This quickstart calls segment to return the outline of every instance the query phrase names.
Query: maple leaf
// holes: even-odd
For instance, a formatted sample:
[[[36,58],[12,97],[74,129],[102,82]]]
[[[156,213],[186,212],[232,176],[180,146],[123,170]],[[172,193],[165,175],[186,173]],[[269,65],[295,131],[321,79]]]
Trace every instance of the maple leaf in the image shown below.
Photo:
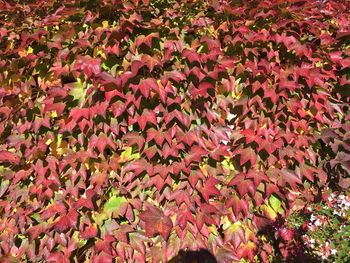
[[[146,225],[145,227],[147,236],[151,237],[158,233],[165,239],[167,239],[173,227],[173,224],[169,217],[165,216],[163,212],[158,208],[152,206],[148,206],[148,207],[144,212],[140,213],[139,218],[143,221],[144,221]]]

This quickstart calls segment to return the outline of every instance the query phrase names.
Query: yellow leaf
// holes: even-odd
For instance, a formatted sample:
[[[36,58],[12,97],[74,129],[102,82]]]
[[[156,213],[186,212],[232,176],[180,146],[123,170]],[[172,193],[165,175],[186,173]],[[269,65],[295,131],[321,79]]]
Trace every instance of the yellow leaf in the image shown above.
[[[269,219],[274,220],[276,219],[277,215],[277,214],[271,207],[267,205],[263,205],[262,208],[263,206],[263,210],[265,214]]]
[[[208,165],[206,164],[201,165],[199,166],[201,171],[202,171],[205,176],[208,177],[209,173],[208,175]]]
[[[128,147],[121,153],[119,161],[123,163],[124,162],[125,162],[137,159],[140,157],[139,153],[132,154],[132,148],[130,147]]]
[[[51,118],[59,117],[58,116],[58,115],[56,111],[55,110],[51,112]]]
[[[107,28],[109,24],[110,23],[106,20],[102,22],[102,24],[103,28]]]
[[[217,236],[218,236],[217,227],[213,225],[212,225],[208,227],[209,233],[211,233]]]
[[[197,53],[200,54],[202,50],[204,47],[205,46],[201,45],[198,50]]]

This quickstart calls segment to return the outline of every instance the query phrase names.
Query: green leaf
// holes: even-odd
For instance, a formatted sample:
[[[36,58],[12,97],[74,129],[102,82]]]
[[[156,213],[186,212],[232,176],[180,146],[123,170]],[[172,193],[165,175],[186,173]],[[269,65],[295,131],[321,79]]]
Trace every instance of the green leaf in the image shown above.
[[[1,182],[0,187],[0,197],[2,197],[4,195],[8,188],[10,184],[10,181],[9,180],[5,180]]]
[[[30,216],[30,217],[38,222],[41,222],[40,214],[39,213],[35,213],[31,215]]]
[[[120,162],[125,162],[137,159],[141,156],[140,155],[139,153],[132,154],[132,147],[128,147],[121,153],[120,158]]]
[[[272,207],[274,211],[279,212],[281,207],[281,202],[275,195],[271,195],[269,199],[270,206]]]
[[[224,158],[226,159],[222,161],[222,163],[223,167],[224,167],[229,170],[234,171],[235,169],[233,164],[229,158],[227,157]]]
[[[81,239],[79,237],[79,231],[74,231],[73,236],[74,241],[77,243],[78,247],[79,248],[83,247],[87,242],[87,240]]]
[[[104,212],[106,212],[109,216],[112,215],[113,212],[117,212],[118,213],[122,204],[127,202],[126,198],[124,197],[116,196],[112,196],[106,203],[104,207]]]
[[[80,105],[86,96],[86,92],[87,90],[84,86],[81,80],[78,77],[78,81],[74,83],[73,82],[73,87],[70,91],[69,94],[74,97],[74,100],[78,100],[78,101]]]

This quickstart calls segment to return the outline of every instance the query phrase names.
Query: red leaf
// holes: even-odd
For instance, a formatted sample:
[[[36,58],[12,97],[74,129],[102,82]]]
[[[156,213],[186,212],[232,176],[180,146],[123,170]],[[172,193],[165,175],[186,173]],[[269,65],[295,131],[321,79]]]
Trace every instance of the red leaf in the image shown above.
[[[140,219],[145,222],[146,226],[145,225],[146,231],[146,235],[152,237],[156,234],[158,233],[165,239],[167,239],[173,227],[172,221],[171,221],[169,217],[165,216],[163,212],[159,209],[155,207],[151,206],[149,206],[147,210],[143,212],[139,215]]]
[[[145,242],[149,241],[147,240],[149,239],[142,234],[137,232],[134,232],[129,234],[130,242],[131,247],[135,250],[142,254],[143,256],[145,253]]]
[[[41,219],[44,220],[45,220],[54,216],[58,214],[60,215],[66,212],[66,207],[61,203],[63,202],[56,201],[55,203],[51,205],[43,211],[43,212],[40,216]]]
[[[214,186],[219,183],[219,180],[211,176],[206,182],[204,186],[201,190],[201,194],[202,194],[204,199],[208,202],[211,195],[212,196],[220,195],[220,191]]]
[[[153,140],[158,144],[156,145],[162,146],[164,141],[164,134],[161,132],[153,128],[151,128],[147,130],[147,142]]]
[[[93,224],[85,228],[83,233],[81,233],[81,237],[85,239],[87,239],[92,238],[97,236],[98,230],[96,226],[96,225]]]
[[[142,115],[137,118],[137,121],[140,126],[141,130],[145,130],[146,125],[147,123],[151,123],[155,125],[157,125],[156,115],[154,111],[151,111],[146,109],[146,110],[143,111]]]
[[[103,154],[106,146],[107,144],[107,139],[105,134],[100,134],[100,135],[97,141],[97,145],[96,145],[100,153]]]
[[[315,168],[307,165],[302,165],[300,168],[301,174],[305,177],[310,181],[313,182],[314,180],[314,174],[317,174],[318,172],[319,171]]]
[[[256,247],[255,243],[254,243],[250,241],[249,240],[247,244],[241,244],[241,245],[236,251],[236,252],[240,259],[247,257],[249,258],[250,262],[253,262],[255,252],[256,248]]]
[[[31,241],[35,240],[38,236],[46,231],[46,227],[45,223],[40,223],[40,224],[30,227],[28,230],[30,237],[30,241]]]
[[[254,184],[251,180],[244,180],[237,185],[237,186],[239,193],[242,197],[248,192],[253,196],[254,196],[256,190]]]
[[[154,144],[153,146],[145,148],[145,150],[143,151],[146,155],[149,160],[150,160],[154,157],[157,152],[157,148]]]
[[[278,230],[277,235],[281,237],[284,241],[288,241],[292,240],[294,235],[294,231],[292,229],[286,228],[285,227],[283,228]]]
[[[257,156],[257,155],[253,149],[251,148],[244,148],[239,151],[240,153],[240,165],[242,165],[246,163],[248,161],[250,161],[250,165],[253,166],[256,164]]]
[[[0,163],[4,163],[8,162],[10,163],[19,164],[20,158],[18,156],[13,153],[6,151],[0,151]]]
[[[141,58],[141,60],[144,64],[145,62],[147,66],[148,67],[150,72],[152,72],[155,66],[160,65],[162,64],[159,59],[158,57],[154,56],[152,57],[146,54],[143,54]]]
[[[178,83],[183,80],[185,79],[185,76],[182,72],[178,71],[174,71],[176,70],[169,72],[165,73],[165,75],[167,79],[171,79]],[[163,84],[165,84],[164,82]]]
[[[47,259],[47,262],[57,262],[68,263],[70,262],[68,258],[61,252],[59,251],[55,251],[57,252],[54,252],[50,254],[49,255]]]
[[[134,60],[136,61],[132,61],[131,66],[131,71],[133,74],[137,74],[140,68],[141,68],[145,65],[144,64],[143,62],[139,60]]]
[[[138,133],[136,132],[132,132],[127,134],[123,137],[128,141],[128,146],[133,146],[131,145],[137,144],[140,150],[143,146],[145,142],[144,138]]]
[[[45,107],[43,111],[45,113],[51,111],[56,111],[56,112],[58,116],[62,115],[63,112],[66,106],[66,104],[64,103],[45,103]]]
[[[142,35],[138,36],[135,41],[136,46],[139,47],[143,44],[147,45],[150,49],[152,46],[152,39],[155,38],[159,39],[159,34],[157,31],[156,33],[152,33],[146,36]]]
[[[194,162],[200,162],[203,156],[204,157],[207,153],[207,151],[201,147],[196,145],[191,148],[190,152],[185,158],[186,165],[189,165],[189,163]]]
[[[158,85],[155,79],[151,78],[147,78],[140,81],[140,82],[137,86],[138,90],[139,88],[141,92],[144,97],[147,98],[149,97],[151,89],[152,90],[157,91],[158,89]]]
[[[280,173],[281,175],[280,182],[281,180],[281,185],[285,186],[287,182],[290,185],[294,191],[295,190],[297,189],[297,184],[300,184],[301,186],[302,182],[300,178],[299,178],[297,174],[292,171],[288,169],[282,169]]]
[[[60,231],[64,231],[68,229],[69,228],[75,228],[77,223],[78,218],[78,214],[74,209],[70,209],[66,215],[61,216],[57,222],[55,223],[54,228]]]
[[[92,263],[112,263],[113,261],[113,257],[110,255],[104,252],[99,253],[101,254],[95,255],[92,259]]]
[[[152,168],[151,164],[144,159],[139,159],[127,164],[129,165],[124,166],[123,171],[126,172],[130,171],[134,171],[135,175],[139,175],[140,174],[144,171],[146,171],[149,173],[151,172],[151,168]]]
[[[197,99],[199,96],[200,95],[205,98],[207,98],[209,96],[208,89],[213,89],[213,85],[211,83],[205,82],[203,82],[199,84],[198,88],[193,88],[195,87],[190,88],[190,92],[194,99]]]

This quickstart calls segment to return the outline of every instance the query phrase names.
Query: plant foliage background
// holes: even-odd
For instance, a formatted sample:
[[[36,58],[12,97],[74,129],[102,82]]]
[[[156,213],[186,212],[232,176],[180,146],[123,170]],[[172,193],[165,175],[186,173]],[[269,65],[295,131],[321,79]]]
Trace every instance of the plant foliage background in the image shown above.
[[[276,245],[266,230],[298,209],[321,200],[323,191],[343,191],[349,187],[350,159],[350,44],[349,1],[266,1],[213,0],[207,1],[115,1],[38,0],[34,1],[0,1],[0,254],[2,261],[61,262],[165,262],[176,256],[180,250],[208,249],[220,263],[243,260],[268,262],[278,258],[291,260],[308,256],[301,250],[283,243],[292,239],[291,232],[280,232],[280,245]]]

